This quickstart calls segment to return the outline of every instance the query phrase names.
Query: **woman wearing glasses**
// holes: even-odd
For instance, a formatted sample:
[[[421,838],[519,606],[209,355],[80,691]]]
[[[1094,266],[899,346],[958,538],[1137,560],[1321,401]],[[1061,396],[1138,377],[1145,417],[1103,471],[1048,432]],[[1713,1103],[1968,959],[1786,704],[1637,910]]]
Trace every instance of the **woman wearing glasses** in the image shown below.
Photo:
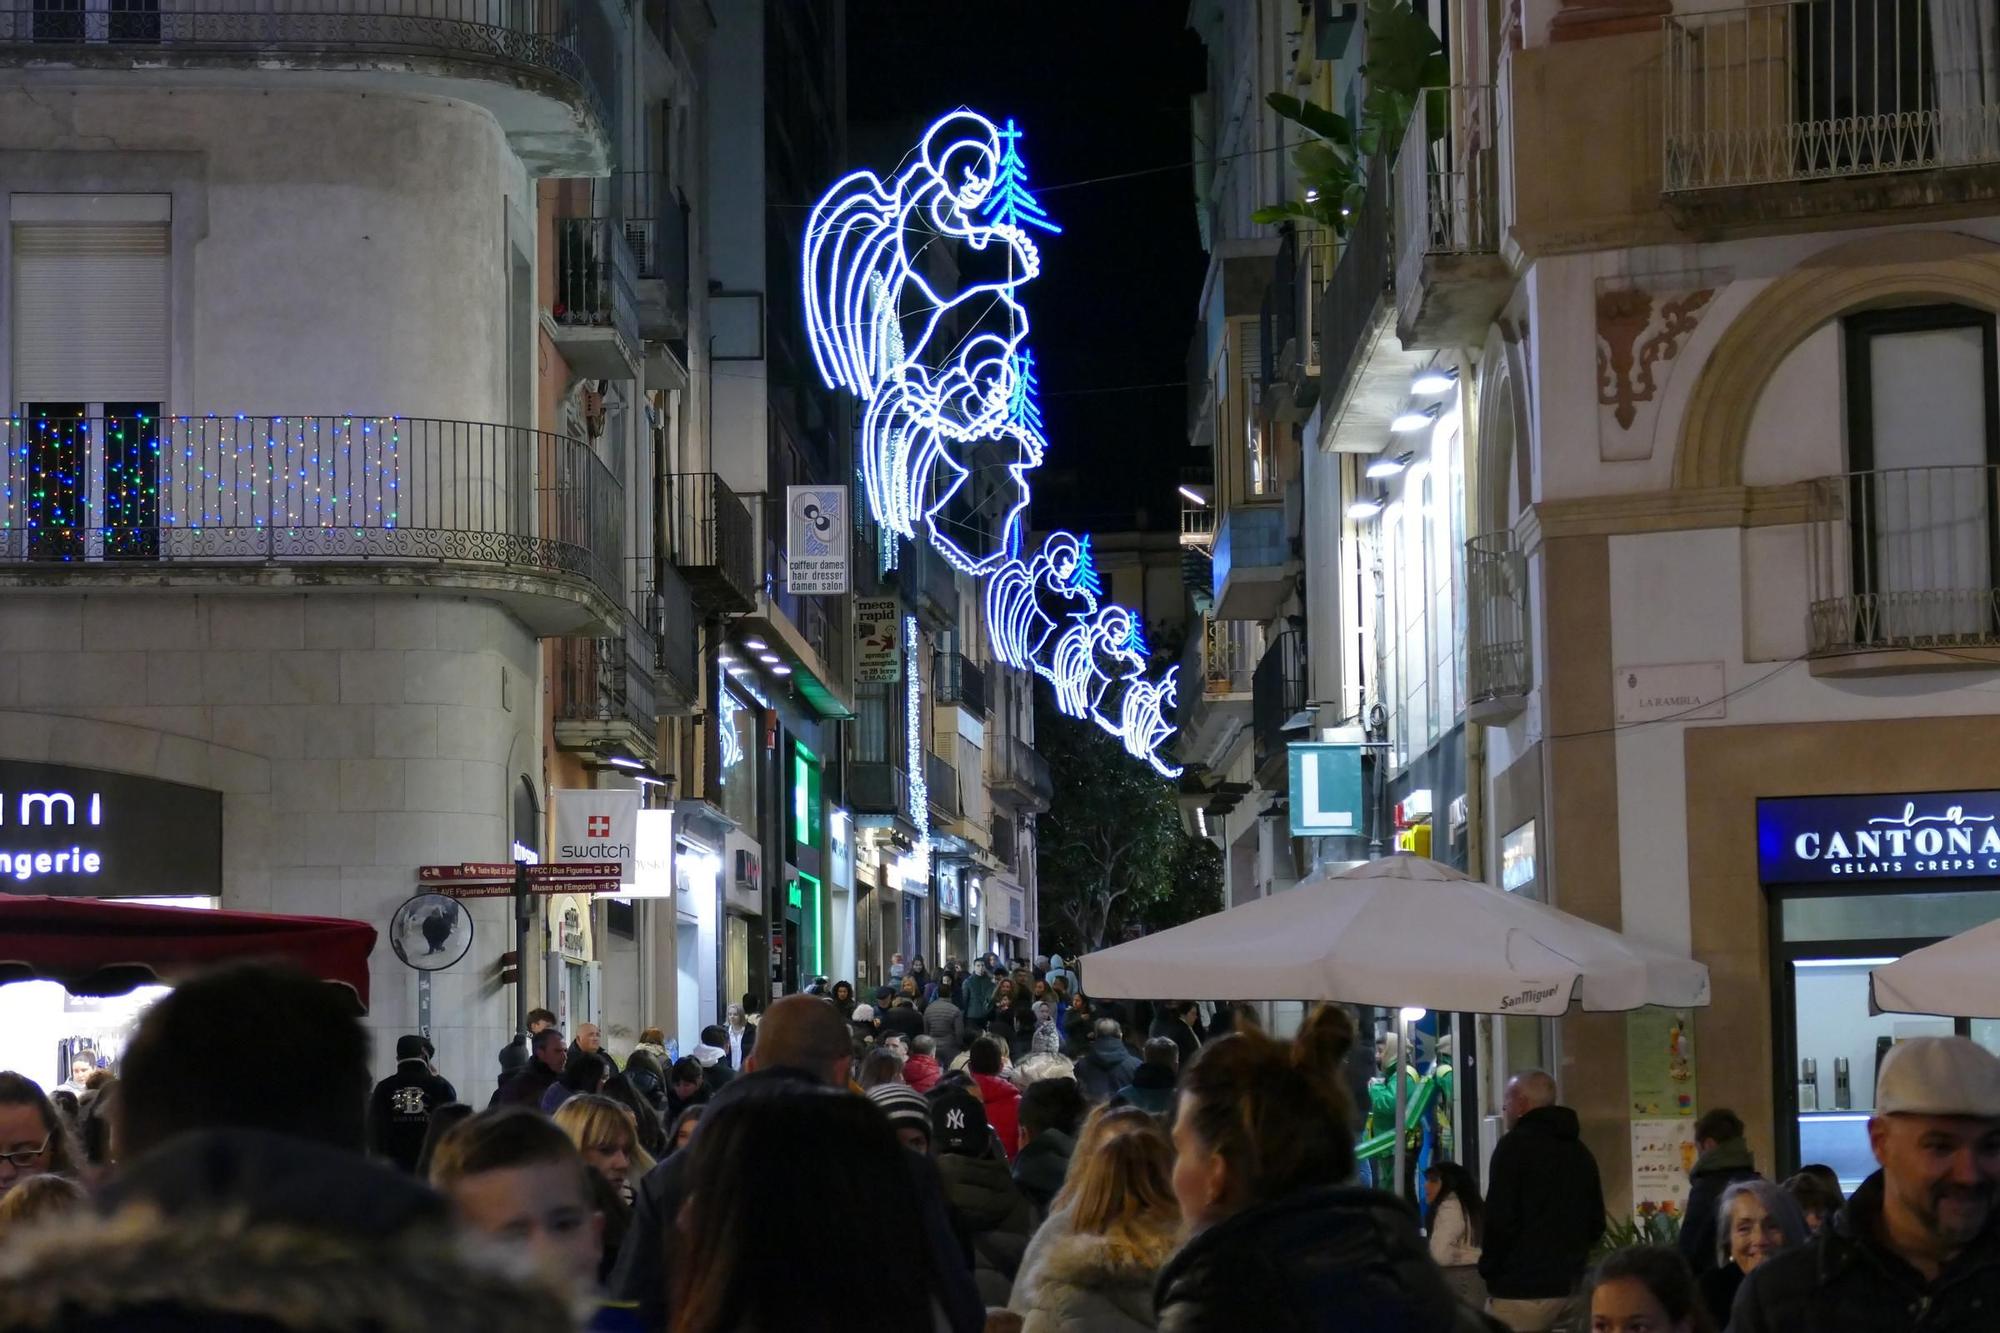
[[[37,1084],[16,1072],[0,1072],[0,1197],[27,1178],[50,1173],[75,1178],[78,1157],[66,1126],[61,1122],[51,1102]]]

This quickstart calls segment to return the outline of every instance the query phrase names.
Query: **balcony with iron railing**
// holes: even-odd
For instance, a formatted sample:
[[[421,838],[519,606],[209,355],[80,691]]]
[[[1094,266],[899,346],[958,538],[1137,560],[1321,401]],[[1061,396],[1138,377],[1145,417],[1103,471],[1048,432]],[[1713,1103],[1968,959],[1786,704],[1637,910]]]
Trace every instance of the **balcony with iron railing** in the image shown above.
[[[2000,466],[1990,464],[1878,470],[1820,478],[1810,483],[1807,494],[1808,651],[1816,657],[1853,659],[1825,666],[1854,670],[1899,665],[1936,667],[1953,665],[1952,651],[1983,650],[1965,655],[1991,661],[2000,647]]]
[[[1291,583],[1292,561],[1282,499],[1266,503],[1234,503],[1221,515],[1213,548],[1214,615],[1221,620],[1266,621],[1276,614]]]
[[[699,670],[700,622],[691,590],[677,567],[665,560],[646,559],[634,562],[643,620],[655,639],[655,686],[662,713],[682,713],[700,706]]]
[[[1040,812],[1048,809],[1053,798],[1052,776],[1046,758],[1027,743],[1010,734],[997,733],[990,744],[989,787],[995,799],[1022,810]]]
[[[1016,872],[1018,868],[1019,842],[1016,822],[1007,816],[995,815],[992,819],[990,828],[991,848],[994,857],[1010,872]]]
[[[1705,217],[1722,208],[1756,209],[1758,187],[1844,179],[1852,189],[1786,190],[1782,196],[1787,213],[1858,210],[1872,203],[1935,202],[1939,192],[1962,198],[1965,179],[1940,192],[1928,183],[1889,180],[1899,173],[1951,171],[2000,163],[2000,85],[1992,0],[1770,0],[1665,17],[1662,67],[1664,134],[1663,187],[1675,212]],[[1701,192],[1751,191],[1742,199],[1695,197]],[[1990,181],[1977,195],[1995,197]]]
[[[1254,735],[1255,763],[1260,783],[1269,789],[1281,785],[1289,740],[1306,738],[1302,732],[1294,736],[1288,724],[1305,709],[1309,695],[1304,636],[1296,630],[1286,630],[1272,639],[1255,670],[1252,685],[1252,727]]]
[[[161,86],[213,87],[220,71],[229,79],[281,77],[286,70],[305,70],[361,90],[431,94],[482,105],[494,115],[533,175],[598,175],[607,167],[616,127],[604,94],[616,88],[615,50],[590,7],[537,0],[313,0],[275,4],[268,0],[0,0],[0,61],[16,69],[15,80],[74,79],[76,70],[130,70]]]
[[[312,583],[472,589],[505,601],[537,632],[559,634],[610,626],[624,603],[621,559],[623,488],[589,446],[564,436],[508,426],[392,416],[77,417],[48,413],[0,421],[0,587],[67,585],[110,591],[160,586],[297,586],[308,569]]]
[[[636,614],[622,617],[621,634],[603,638],[567,638],[557,643],[553,734],[558,746],[573,750],[624,753],[649,764],[658,757],[658,720],[660,712],[653,679],[658,657],[658,637]]]
[[[618,218],[634,260],[637,331],[645,339],[684,344],[689,330],[691,209],[665,172],[617,172],[611,183]]]
[[[1418,96],[1394,168],[1398,334],[1406,348],[1479,346],[1512,287],[1511,271],[1501,254],[1500,179],[1493,87],[1460,85],[1430,90]]]
[[[1191,626],[1181,664],[1180,708],[1181,752],[1192,761],[1210,767],[1220,767],[1226,751],[1249,721],[1252,685],[1254,625],[1204,616]]]
[[[761,582],[754,518],[743,500],[714,472],[670,474],[667,478],[668,498],[666,542],[669,558],[685,577],[697,603],[705,612],[746,612],[755,605]]]
[[[552,312],[554,341],[573,372],[582,377],[621,380],[634,379],[641,350],[635,281],[636,262],[622,225],[610,217],[557,217],[555,222],[556,297]]]
[[[939,706],[958,706],[975,717],[984,718],[988,711],[987,681],[985,673],[977,663],[958,653],[938,653],[935,658],[933,672],[933,698]]]
[[[1393,300],[1393,258],[1389,228],[1389,159],[1379,156],[1369,161],[1364,202],[1352,220],[1320,302],[1321,381],[1320,400],[1333,405],[1344,401],[1353,378],[1381,326],[1385,305]]]
[[[943,820],[956,820],[962,817],[963,809],[957,768],[951,759],[934,751],[926,751],[926,784],[930,806],[934,815]]]
[[[1511,530],[1474,536],[1465,543],[1467,606],[1467,716],[1473,721],[1496,722],[1516,715],[1522,710],[1532,685],[1528,649],[1528,563]]]

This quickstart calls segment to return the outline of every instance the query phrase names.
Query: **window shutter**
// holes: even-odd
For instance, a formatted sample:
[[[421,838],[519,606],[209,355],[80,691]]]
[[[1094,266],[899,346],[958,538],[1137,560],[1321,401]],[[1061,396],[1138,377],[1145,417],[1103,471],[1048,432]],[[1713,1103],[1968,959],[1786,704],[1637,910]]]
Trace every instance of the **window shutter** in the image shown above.
[[[13,397],[16,401],[166,401],[168,353],[168,226],[163,223],[62,223],[14,223],[12,235]]]

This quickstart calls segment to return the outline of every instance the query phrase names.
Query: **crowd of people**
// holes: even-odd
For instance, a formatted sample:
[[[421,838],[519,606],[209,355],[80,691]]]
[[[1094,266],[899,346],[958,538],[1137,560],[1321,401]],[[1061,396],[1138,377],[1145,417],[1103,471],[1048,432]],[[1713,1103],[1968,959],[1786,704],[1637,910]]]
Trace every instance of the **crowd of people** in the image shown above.
[[[1288,1041],[1267,1036],[1243,1006],[1092,1004],[1056,958],[1048,968],[927,973],[918,960],[874,1003],[840,981],[752,1013],[737,1005],[684,1056],[655,1029],[616,1059],[594,1024],[565,1035],[545,1010],[502,1052],[495,1086],[467,1099],[437,1074],[427,1038],[401,1037],[390,1077],[371,1081],[367,1038],[343,992],[281,967],[240,963],[187,981],[149,1010],[117,1070],[88,1069],[51,1095],[23,1075],[0,1072],[0,1333],[102,1333],[626,1329],[721,1333],[848,1329],[1051,1333],[1588,1330],[1592,1333],[1829,1333],[1902,1329],[1956,1333],[2000,1328],[2000,1060],[1962,1037],[1907,1040],[1883,1061],[1870,1137],[1881,1169],[1848,1198],[1822,1168],[1774,1184],[1758,1175],[1740,1117],[1721,1109],[1702,1116],[1681,1245],[1604,1250],[1605,1206],[1596,1166],[1548,1074],[1524,1070],[1510,1081],[1484,1188],[1464,1165],[1433,1158],[1416,1181],[1422,1207],[1358,1182],[1363,1117],[1342,1071],[1359,1035],[1350,1009],[1317,1006]],[[234,1079],[243,1052],[286,1045],[311,1051],[284,1079]]]

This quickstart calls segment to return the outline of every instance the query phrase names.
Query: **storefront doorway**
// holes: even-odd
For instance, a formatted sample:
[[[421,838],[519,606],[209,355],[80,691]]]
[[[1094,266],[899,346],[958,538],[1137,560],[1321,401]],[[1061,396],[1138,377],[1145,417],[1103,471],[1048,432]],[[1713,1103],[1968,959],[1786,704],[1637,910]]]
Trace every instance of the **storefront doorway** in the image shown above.
[[[1958,1033],[2000,1052],[2000,1021],[1868,1012],[1870,970],[2000,916],[2000,792],[1951,792],[1857,797],[1770,798],[1758,801],[1759,869],[1766,901],[1772,990],[1777,1169],[1780,1178],[1807,1162],[1829,1165],[1849,1192],[1876,1169],[1865,1128],[1874,1108],[1876,1076],[1881,1060],[1897,1042],[1916,1037]]]

